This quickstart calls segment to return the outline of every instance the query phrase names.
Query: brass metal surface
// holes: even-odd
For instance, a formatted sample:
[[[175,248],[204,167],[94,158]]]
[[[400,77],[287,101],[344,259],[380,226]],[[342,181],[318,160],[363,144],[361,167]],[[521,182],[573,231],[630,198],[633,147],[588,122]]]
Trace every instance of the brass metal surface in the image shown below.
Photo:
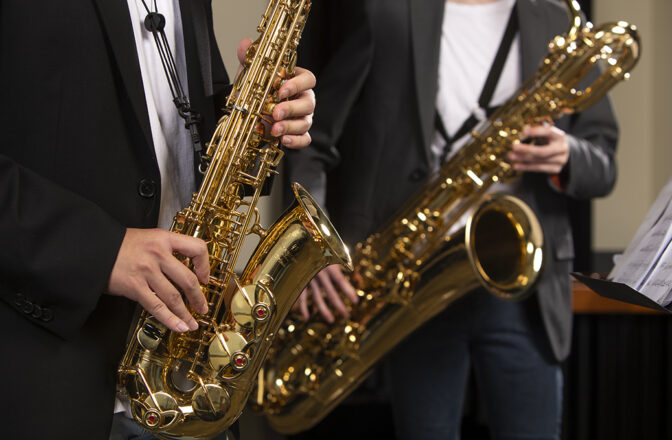
[[[273,338],[304,286],[326,265],[338,263],[352,269],[349,253],[326,216],[308,193],[298,185],[294,185],[296,202],[266,231],[259,224],[259,213],[256,206],[267,178],[273,174],[283,155],[278,139],[267,136],[262,122],[268,119],[266,111],[278,101],[277,93],[284,80],[293,76],[297,48],[310,7],[309,0],[273,0],[269,4],[259,27],[260,36],[247,52],[244,70],[236,80],[226,106],[226,115],[220,121],[207,150],[208,166],[201,186],[188,207],[176,214],[171,231],[203,239],[208,245],[210,272],[209,282],[201,286],[209,307],[206,315],[193,314],[200,328],[186,333],[171,332],[147,312],[142,313],[119,368],[119,384],[137,422],[162,438],[211,438],[227,429],[242,412]],[[252,235],[259,236],[261,240],[241,275],[235,273],[234,268],[245,239]]]
[[[567,0],[572,26],[566,34],[558,36],[549,44],[549,52],[534,75],[526,81],[512,98],[478,126],[465,146],[440,168],[384,227],[357,245],[354,257],[355,271],[349,279],[358,290],[359,305],[347,304],[351,315],[348,320],[335,313],[336,323],[327,325],[318,314],[306,322],[298,314],[290,316],[282,327],[267,359],[252,406],[266,414],[271,426],[280,433],[296,433],[314,426],[362,382],[380,359],[412,331],[469,291],[481,285],[500,298],[518,300],[531,293],[543,270],[542,231],[534,213],[521,201],[511,196],[483,194],[495,183],[519,177],[505,158],[513,143],[521,139],[523,127],[585,109],[603,97],[608,90],[627,76],[638,59],[639,41],[636,28],[624,22],[609,23],[596,28],[582,20],[578,3]],[[605,67],[600,77],[588,87],[579,89],[585,78],[600,62]],[[447,236],[455,223],[468,212],[467,226]]]

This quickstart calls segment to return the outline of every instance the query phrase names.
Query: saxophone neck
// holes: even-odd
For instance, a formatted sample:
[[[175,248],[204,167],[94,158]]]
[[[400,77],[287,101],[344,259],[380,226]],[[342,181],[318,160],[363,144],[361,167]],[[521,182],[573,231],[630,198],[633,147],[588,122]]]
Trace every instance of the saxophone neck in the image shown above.
[[[581,30],[582,29],[587,26],[592,28],[592,25],[584,19],[580,6],[577,0],[566,0],[568,11],[570,18],[571,26],[568,32],[568,36],[571,40],[575,40],[578,36]]]

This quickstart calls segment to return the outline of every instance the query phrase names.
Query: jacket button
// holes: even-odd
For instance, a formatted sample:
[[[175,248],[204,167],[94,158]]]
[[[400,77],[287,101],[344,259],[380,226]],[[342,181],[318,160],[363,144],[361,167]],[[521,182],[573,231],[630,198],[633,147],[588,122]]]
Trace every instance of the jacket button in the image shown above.
[[[151,198],[155,196],[156,190],[156,184],[153,180],[149,179],[141,179],[138,184],[138,192],[141,197],[146,198]]]
[[[34,305],[34,308],[32,313],[31,316],[36,319],[40,319],[42,315],[42,307],[41,307],[38,305]]]
[[[29,314],[33,313],[34,308],[34,304],[31,301],[27,300],[26,300],[23,305],[22,310],[24,313],[29,315]]]
[[[53,316],[53,312],[50,308],[44,307],[43,307],[41,311],[41,315],[40,319],[45,322],[49,322],[53,320],[54,314]]]
[[[423,169],[417,168],[419,169],[416,169],[410,174],[409,179],[413,182],[419,182],[423,180],[424,180],[427,175],[427,174]]]
[[[22,308],[25,302],[25,298],[24,295],[20,294],[16,294],[14,298],[14,303],[17,307]]]

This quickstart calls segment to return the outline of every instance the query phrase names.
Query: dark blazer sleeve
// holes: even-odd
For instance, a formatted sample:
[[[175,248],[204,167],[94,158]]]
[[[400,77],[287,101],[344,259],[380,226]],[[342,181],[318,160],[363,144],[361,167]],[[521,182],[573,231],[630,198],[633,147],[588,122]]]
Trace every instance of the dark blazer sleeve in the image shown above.
[[[105,291],[109,276],[125,231],[123,227],[93,203],[66,190],[8,159],[0,154],[0,241],[4,249],[0,254],[0,297],[11,306],[21,311],[25,317],[65,338],[77,332],[95,307],[101,294]],[[42,313],[36,313],[35,307],[42,309]]]
[[[600,101],[590,109],[572,117],[572,122],[567,136],[570,152],[567,168],[567,180],[566,193],[574,198],[583,199],[606,196],[613,190],[617,175],[617,168],[615,158],[615,153],[619,132],[618,127],[610,100],[606,98]]]
[[[326,174],[339,163],[340,158],[336,145],[341,134],[351,109],[358,97],[369,70],[373,48],[370,24],[365,13],[365,2],[361,0],[351,0],[336,2],[325,0],[319,0],[314,2],[299,49],[298,64],[312,71],[317,76],[317,85],[315,89],[317,101],[313,125],[310,131],[313,143],[305,149],[288,151],[283,173],[286,183],[290,183],[296,181],[305,186],[323,207],[326,202]],[[285,202],[290,201],[291,191],[285,193]],[[289,190],[289,184],[285,184],[285,190]]]

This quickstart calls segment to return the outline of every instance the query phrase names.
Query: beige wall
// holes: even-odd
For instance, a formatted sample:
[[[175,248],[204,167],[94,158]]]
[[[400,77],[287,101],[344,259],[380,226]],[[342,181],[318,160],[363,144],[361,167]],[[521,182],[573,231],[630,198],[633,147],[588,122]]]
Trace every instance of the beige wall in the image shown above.
[[[266,0],[246,0],[242,1],[232,0],[214,0],[212,3],[216,36],[227,70],[231,75],[235,73],[238,65],[236,54],[236,50],[240,40],[247,37],[254,39],[258,36],[256,28],[259,23],[265,7],[269,2]]]
[[[659,191],[672,173],[672,151],[668,143],[667,127],[671,124],[666,118],[672,92],[667,80],[672,64],[672,52],[669,48],[670,37],[666,29],[672,19],[672,3],[668,0],[594,0],[594,23],[599,24],[609,21],[625,20],[638,26],[643,49],[639,64],[633,69],[631,81],[617,85],[612,94],[621,130],[621,138],[617,155],[619,167],[619,178],[614,192],[609,197],[594,202],[595,213],[593,226],[594,234],[594,249],[599,250],[623,249],[629,242]]]

